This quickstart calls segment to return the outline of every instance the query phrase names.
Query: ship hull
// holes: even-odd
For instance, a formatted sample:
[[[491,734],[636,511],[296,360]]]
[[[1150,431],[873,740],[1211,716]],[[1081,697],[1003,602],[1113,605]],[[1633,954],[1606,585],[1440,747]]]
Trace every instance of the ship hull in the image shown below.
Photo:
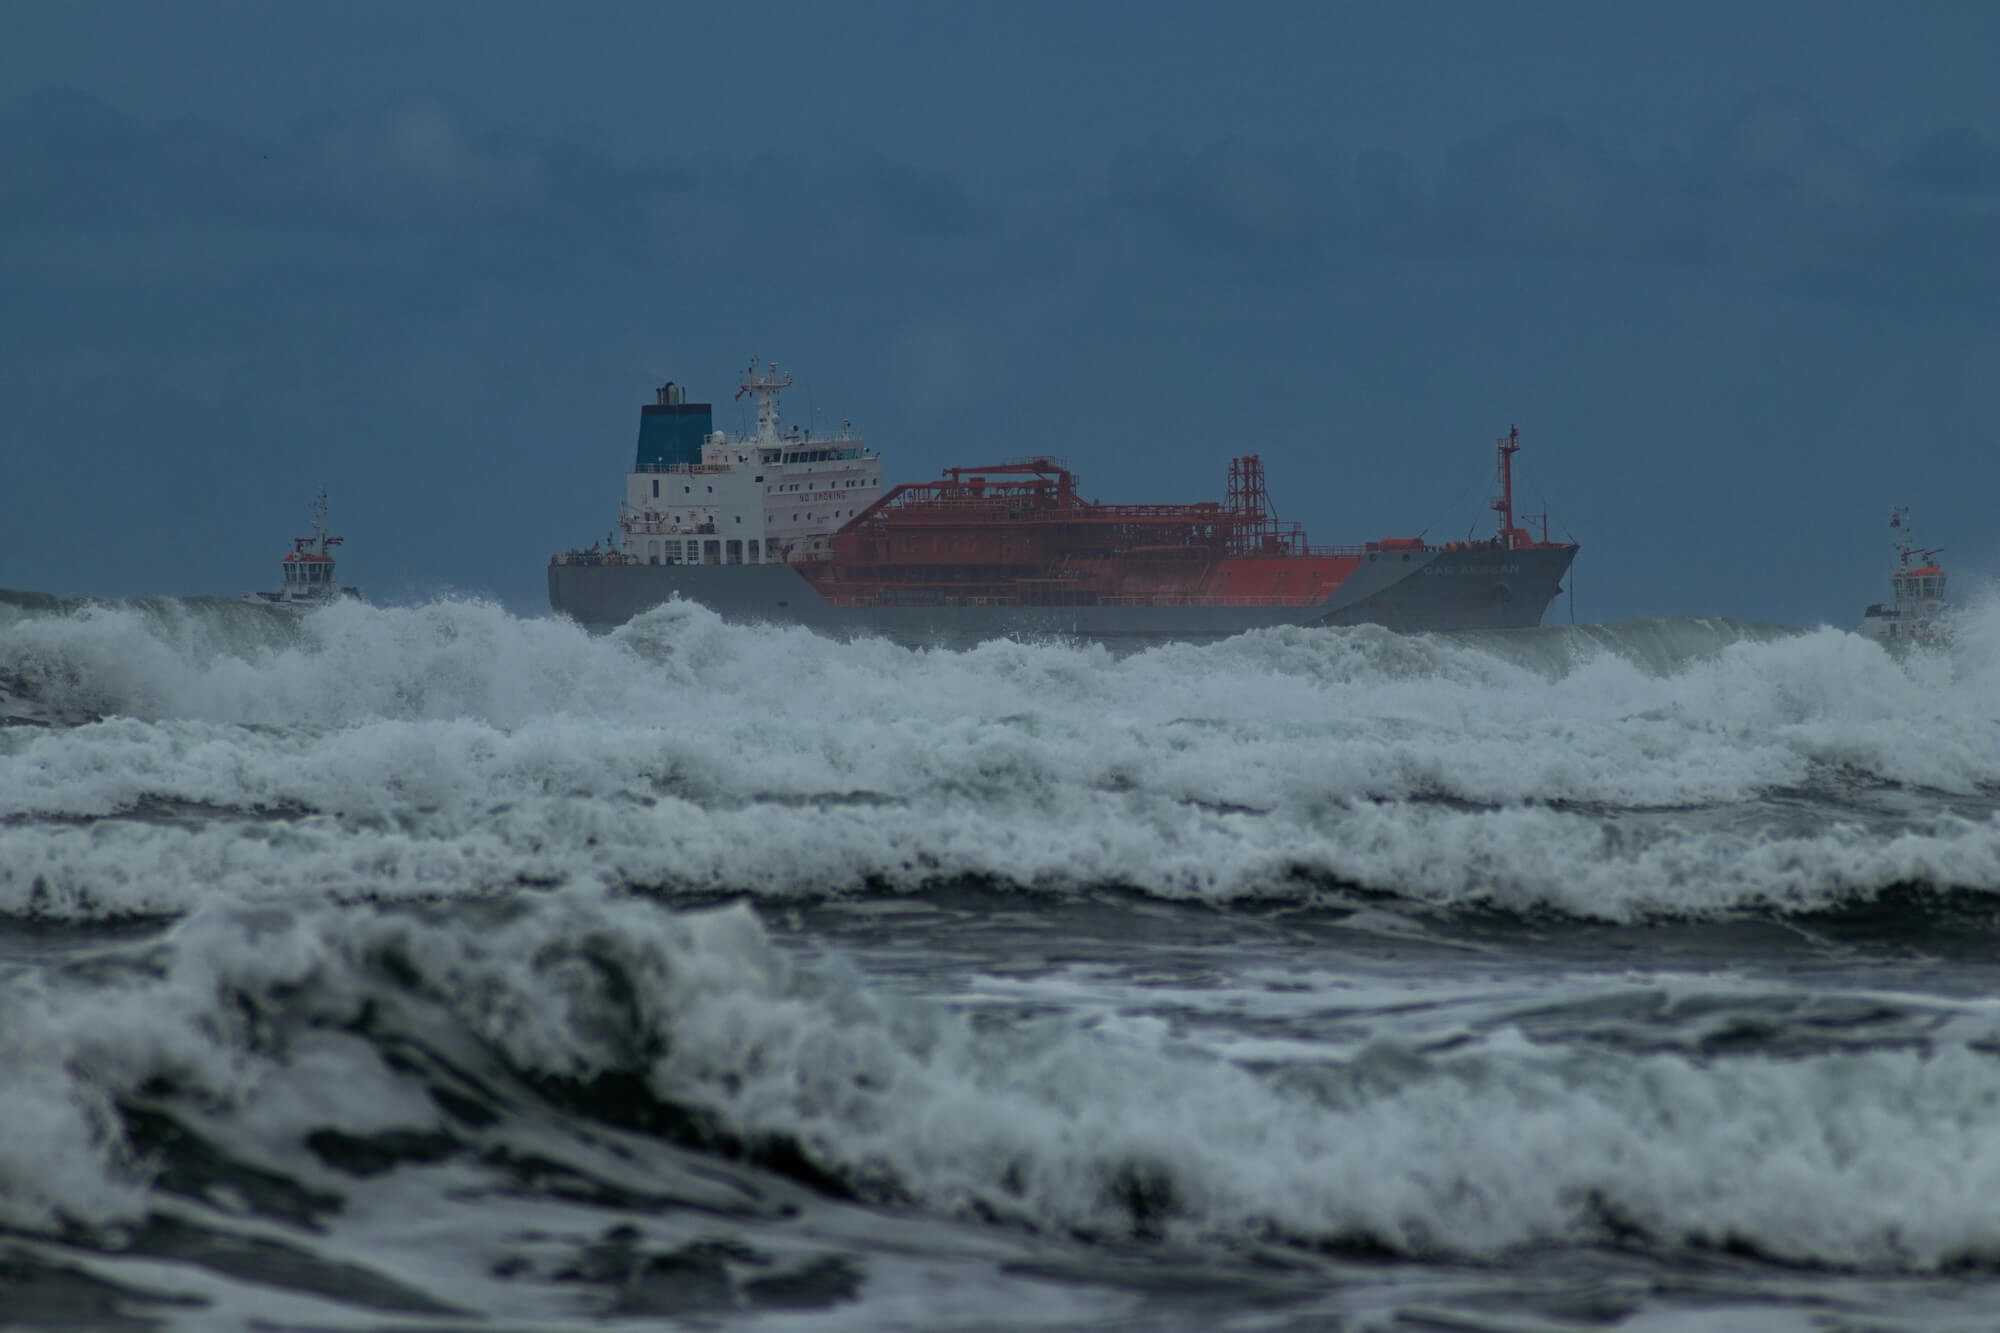
[[[1203,640],[1286,625],[1378,625],[1404,632],[1527,628],[1540,624],[1576,553],[1573,545],[1507,550],[1489,545],[1461,549],[1373,552],[1327,600],[1306,605],[952,605],[940,600],[921,604],[833,604],[792,567],[781,565],[626,565],[550,564],[548,573],[551,608],[591,629],[608,630],[675,596],[705,606],[733,623],[795,624],[834,636],[878,635],[909,644],[965,644],[997,638],[1071,637],[1112,640]]]

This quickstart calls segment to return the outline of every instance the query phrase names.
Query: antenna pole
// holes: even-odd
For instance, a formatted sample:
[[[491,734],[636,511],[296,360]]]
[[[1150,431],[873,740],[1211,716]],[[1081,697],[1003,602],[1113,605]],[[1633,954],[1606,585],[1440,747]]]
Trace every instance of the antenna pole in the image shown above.
[[[1512,455],[1519,451],[1518,428],[1511,425],[1509,435],[1496,440],[1497,470],[1501,494],[1493,500],[1491,506],[1500,517],[1499,543],[1507,549],[1514,549],[1517,542],[1512,491],[1511,464]]]
[[[757,406],[757,443],[767,447],[779,444],[778,429],[780,419],[778,407],[779,392],[793,383],[793,376],[781,371],[775,362],[769,363],[767,370],[760,372],[754,359],[742,377],[736,397],[739,401],[747,395],[754,396]]]

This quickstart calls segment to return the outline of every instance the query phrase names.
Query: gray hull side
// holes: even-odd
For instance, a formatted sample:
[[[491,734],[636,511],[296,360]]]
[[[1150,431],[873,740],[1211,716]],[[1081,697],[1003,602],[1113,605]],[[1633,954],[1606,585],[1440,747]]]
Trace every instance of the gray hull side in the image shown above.
[[[1333,625],[1375,624],[1404,632],[1530,628],[1540,624],[1548,606],[1558,594],[1577,550],[1574,546],[1510,551],[1493,548],[1374,554],[1308,622]]]
[[[780,565],[550,565],[549,588],[551,608],[593,629],[610,629],[676,596],[701,604],[732,622],[797,624],[836,636],[874,634],[909,643],[962,644],[1004,637],[1077,637],[1099,639],[1214,639],[1254,629],[1291,625],[1379,625],[1405,632],[1535,627],[1539,623],[1574,555],[1574,547],[1548,550],[1381,553],[1362,565],[1326,603],[1302,607],[1208,606],[831,606],[793,569]]]

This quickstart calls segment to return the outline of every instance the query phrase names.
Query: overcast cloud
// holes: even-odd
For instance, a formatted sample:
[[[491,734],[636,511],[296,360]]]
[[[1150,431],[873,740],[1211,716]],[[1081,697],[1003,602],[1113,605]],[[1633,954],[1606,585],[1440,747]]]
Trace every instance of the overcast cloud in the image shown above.
[[[476,591],[537,611],[548,552],[603,535],[650,384],[678,377],[732,414],[733,375],[754,351],[801,375],[787,409],[861,424],[898,480],[1037,449],[1066,455],[1103,499],[1209,499],[1231,453],[1262,452],[1280,509],[1325,542],[1485,526],[1491,438],[1518,422],[1530,502],[1582,541],[1577,611],[1587,618],[1700,613],[1845,624],[1881,592],[1887,505],[1902,501],[1967,574],[2000,568],[1985,500],[2000,482],[2000,111],[1965,48],[2000,49],[2000,24],[1986,5],[1846,8],[1804,3],[1689,10],[1671,34],[1570,5],[1371,7],[1291,21],[1289,11],[1160,5],[1063,8],[861,6],[846,26],[807,6],[760,7],[775,52],[729,23],[666,23],[653,7],[594,6],[576,26],[539,7],[290,10],[204,4],[28,12],[0,91],[0,585],[108,595],[239,591],[264,583],[322,479],[349,540],[347,571],[379,596]]]

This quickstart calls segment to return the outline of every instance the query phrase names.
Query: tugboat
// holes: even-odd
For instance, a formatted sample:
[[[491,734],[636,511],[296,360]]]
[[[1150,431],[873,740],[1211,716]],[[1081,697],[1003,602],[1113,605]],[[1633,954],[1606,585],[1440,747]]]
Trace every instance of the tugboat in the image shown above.
[[[243,601],[301,609],[327,605],[346,598],[360,599],[358,588],[338,586],[335,578],[336,563],[330,548],[345,543],[342,537],[329,535],[327,530],[328,500],[323,486],[317,493],[313,507],[313,535],[294,538],[294,550],[282,557],[282,587],[273,591],[254,591],[243,594]]]
[[[1876,603],[1867,607],[1859,630],[1864,636],[1894,648],[1943,644],[1951,639],[1950,610],[1946,602],[1946,573],[1936,561],[1943,548],[1917,548],[1907,521],[1907,506],[1895,507],[1890,526],[1895,533],[1896,566],[1891,574],[1892,602],[1887,605]]]

